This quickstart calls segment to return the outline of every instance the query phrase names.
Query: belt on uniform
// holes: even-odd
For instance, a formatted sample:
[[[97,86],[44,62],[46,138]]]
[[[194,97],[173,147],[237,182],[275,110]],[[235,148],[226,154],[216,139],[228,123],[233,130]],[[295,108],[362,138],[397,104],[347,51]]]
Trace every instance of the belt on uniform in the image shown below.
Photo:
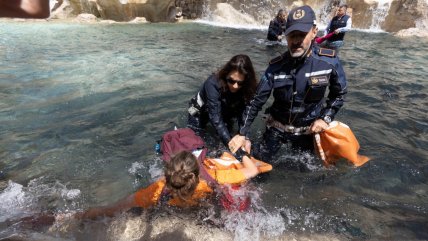
[[[269,115],[265,117],[267,127],[273,127],[277,129],[282,132],[285,132],[290,133],[296,135],[310,134],[309,130],[309,126],[302,127],[298,127],[291,125],[285,125],[280,122],[276,120],[270,115]]]

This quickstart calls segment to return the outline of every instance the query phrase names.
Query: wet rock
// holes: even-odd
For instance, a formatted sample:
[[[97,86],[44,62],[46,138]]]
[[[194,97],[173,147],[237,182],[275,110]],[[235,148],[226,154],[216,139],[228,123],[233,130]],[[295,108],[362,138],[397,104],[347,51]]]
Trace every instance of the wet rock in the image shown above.
[[[92,14],[88,14],[84,13],[85,14],[79,14],[73,21],[79,22],[90,23],[94,23],[98,22],[98,21],[97,17]]]
[[[101,19],[105,19],[117,21],[131,21],[138,17],[142,17],[151,22],[176,22],[183,18],[188,19],[195,19],[201,17],[205,8],[212,13],[220,11],[218,7],[226,2],[222,0],[213,0],[209,1],[197,0],[59,0],[52,8],[51,18],[57,18],[61,19],[70,18],[74,18],[80,14],[84,13],[91,14]],[[428,3],[424,0],[393,0],[389,1],[371,0],[348,0],[346,2],[349,7],[353,9],[353,28],[365,29],[376,28],[373,24],[376,20],[376,18],[380,18],[380,27],[387,32],[397,32],[404,29],[411,29],[408,31],[403,31],[398,35],[405,35],[416,32],[415,27],[424,31],[428,28],[427,16],[428,14]],[[226,3],[241,14],[237,16],[244,14],[249,17],[256,19],[258,24],[268,24],[270,19],[274,16],[278,8],[285,5],[285,10],[290,10],[292,7],[307,4],[312,6],[317,11],[320,22],[326,24],[329,20],[336,7],[344,1],[336,0],[323,1],[315,0],[301,0],[295,1],[289,0],[285,1],[273,0],[268,3],[254,0],[249,0],[244,2],[237,0],[231,0]],[[425,36],[424,32],[417,35]],[[388,12],[383,14],[383,10]]]
[[[372,23],[373,13],[372,9],[376,8],[377,7],[377,3],[376,3],[358,0],[352,0],[348,2],[348,6],[353,9],[352,20],[352,27],[355,28],[366,29],[370,28],[370,27]]]
[[[391,32],[395,32],[399,31],[396,36],[415,36],[424,37],[428,36],[428,2],[421,0],[416,1],[394,0],[388,15],[385,21],[384,28],[387,31]]]
[[[416,27],[416,20],[421,17],[421,12],[419,6],[421,1],[409,0],[394,0],[391,5],[388,16],[385,19],[385,21],[382,26],[383,29],[389,32],[396,32],[403,29],[412,28]]]
[[[137,17],[132,20],[128,22],[130,23],[147,23],[147,20],[143,17]]]
[[[428,37],[428,30],[422,30],[418,28],[408,28],[410,29],[405,29],[398,31],[395,35],[395,36],[400,37],[406,38],[407,37],[419,37],[421,38]]]

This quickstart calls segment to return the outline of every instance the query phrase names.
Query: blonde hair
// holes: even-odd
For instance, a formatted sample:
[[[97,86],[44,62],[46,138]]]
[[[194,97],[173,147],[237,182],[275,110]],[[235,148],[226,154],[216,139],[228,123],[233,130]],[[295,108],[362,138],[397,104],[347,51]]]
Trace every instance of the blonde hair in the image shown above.
[[[165,169],[165,175],[167,188],[171,191],[173,195],[178,197],[183,200],[185,200],[190,197],[194,192],[199,182],[199,167],[198,162],[196,158],[191,152],[187,151],[182,151],[177,154],[166,164]]]

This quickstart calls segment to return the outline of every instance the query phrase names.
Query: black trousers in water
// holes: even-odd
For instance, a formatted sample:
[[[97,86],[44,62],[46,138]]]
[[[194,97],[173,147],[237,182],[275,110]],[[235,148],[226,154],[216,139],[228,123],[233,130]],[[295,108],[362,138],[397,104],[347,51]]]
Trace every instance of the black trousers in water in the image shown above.
[[[314,146],[313,135],[296,135],[286,132],[282,132],[276,128],[272,127],[266,127],[266,130],[263,136],[262,142],[260,144],[256,145],[252,154],[258,159],[267,162],[271,162],[273,157],[279,150],[282,144],[289,142],[291,143],[291,148],[295,151],[305,151],[314,152]]]
[[[188,115],[187,127],[192,129],[197,135],[203,137],[205,140],[204,135],[205,129],[206,127],[209,122],[209,117],[207,112],[202,111],[193,116],[189,114]],[[231,117],[223,121],[226,127],[224,133],[217,133],[223,144],[227,147],[231,137],[230,135],[233,131],[233,125],[236,120],[237,122],[236,118]]]

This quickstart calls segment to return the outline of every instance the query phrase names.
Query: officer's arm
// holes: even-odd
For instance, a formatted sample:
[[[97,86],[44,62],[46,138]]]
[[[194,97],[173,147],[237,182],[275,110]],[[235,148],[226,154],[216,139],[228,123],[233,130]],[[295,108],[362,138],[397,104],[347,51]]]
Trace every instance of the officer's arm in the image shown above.
[[[273,80],[271,72],[268,67],[268,69],[261,79],[259,84],[257,88],[256,94],[244,111],[242,119],[243,119],[243,124],[239,131],[239,135],[245,136],[248,132],[251,125],[258,113],[262,108],[268,99],[270,95],[273,88]]]
[[[207,95],[207,108],[210,121],[212,125],[216,130],[217,133],[226,147],[231,138],[230,134],[224,122],[221,109],[221,105],[220,96],[221,96],[220,89],[216,86],[214,81],[218,81],[216,79],[212,80],[208,80],[204,83]]]
[[[336,114],[343,105],[344,103],[344,97],[347,92],[347,82],[346,78],[345,73],[340,63],[338,58],[336,58],[335,68],[332,72],[330,76],[330,84],[328,97],[326,102],[327,104],[322,113],[322,117],[329,116],[333,119]]]
[[[94,207],[87,210],[83,212],[76,213],[74,216],[78,219],[95,219],[102,216],[112,217],[118,213],[121,212],[131,209],[132,207],[136,207],[138,206],[135,201],[135,194],[133,194],[129,196],[122,199],[114,204],[108,206]]]

